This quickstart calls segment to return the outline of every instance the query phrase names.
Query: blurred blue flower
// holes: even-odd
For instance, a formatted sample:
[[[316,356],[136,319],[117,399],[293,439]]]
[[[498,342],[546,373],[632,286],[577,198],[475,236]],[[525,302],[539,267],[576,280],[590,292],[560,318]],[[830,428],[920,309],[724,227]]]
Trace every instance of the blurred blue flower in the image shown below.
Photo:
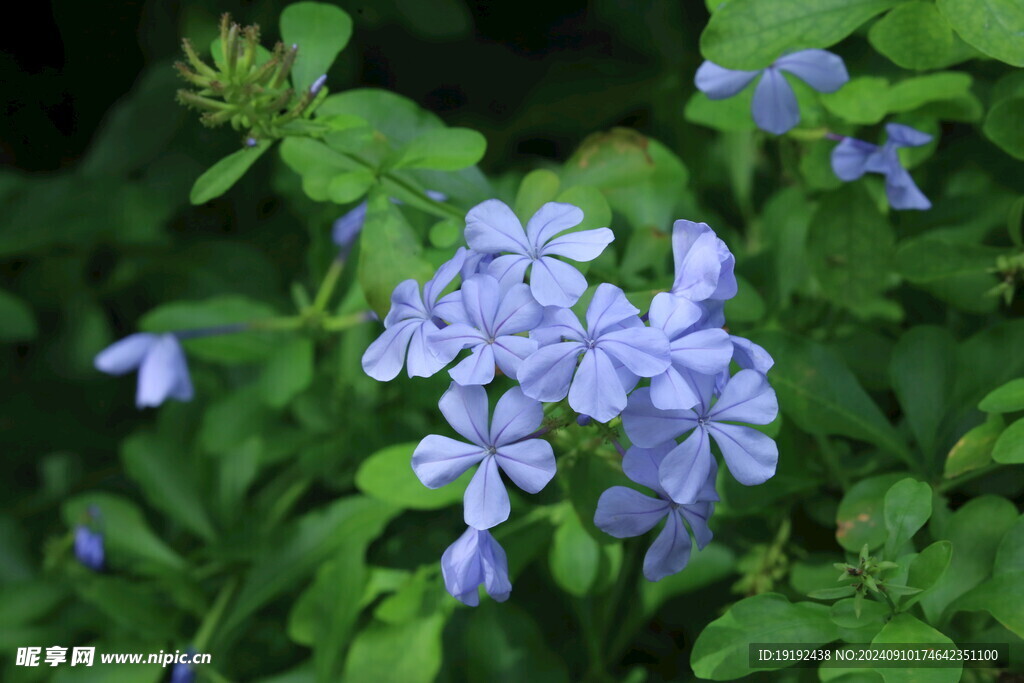
[[[443,554],[441,562],[442,572],[446,588],[453,597],[470,606],[477,606],[479,602],[478,586],[483,584],[488,594],[496,601],[503,602],[508,599],[512,588],[508,572],[507,558],[503,549],[493,538],[489,531],[469,527]]]
[[[428,334],[442,328],[445,322],[462,322],[465,316],[460,292],[456,291],[443,297],[439,296],[459,273],[468,250],[460,248],[452,259],[441,266],[433,277],[423,285],[422,294],[418,283],[412,279],[401,282],[392,293],[390,309],[384,320],[385,331],[367,348],[362,357],[362,367],[368,375],[380,381],[388,381],[395,378],[405,363],[409,376],[429,377],[442,368],[456,356],[458,349],[447,349],[439,355],[428,345]]]
[[[707,224],[678,219],[673,225],[672,241],[675,275],[671,293],[694,302],[702,302],[706,300],[728,300],[736,295],[738,287],[734,272],[735,258],[726,245]]]
[[[535,328],[542,321],[543,309],[534,299],[527,284],[519,283],[504,287],[491,275],[476,275],[463,282],[460,290],[467,323],[457,322],[429,334],[428,342],[438,356],[447,357],[465,348],[472,349],[472,354],[449,371],[450,376],[460,385],[489,384],[494,378],[495,364],[509,377],[515,378],[522,361],[538,348],[537,341],[517,335]]]
[[[494,259],[487,272],[505,283],[523,282],[527,269],[532,267],[530,274],[530,287],[535,299],[542,305],[568,307],[574,305],[587,287],[586,279],[576,268],[553,257],[559,256],[582,262],[596,259],[615,236],[609,228],[602,228],[573,232],[560,237],[556,236],[578,225],[585,218],[582,210],[570,204],[551,202],[544,204],[530,219],[525,230],[511,209],[500,200],[491,199],[475,206],[466,215],[465,240],[474,251],[486,254],[507,253]]]
[[[774,440],[754,428],[730,423],[739,422],[760,425],[771,423],[779,413],[777,399],[765,376],[753,370],[746,369],[740,371],[728,381],[717,401],[713,403],[715,377],[694,375],[700,400],[692,410],[660,410],[652,403],[649,389],[643,388],[633,393],[622,415],[623,427],[634,444],[643,447],[656,447],[669,442],[672,447],[661,463],[659,470],[659,483],[673,500],[680,503],[695,502],[714,463],[709,439],[714,438],[732,475],[743,485],[761,484],[774,475],[778,457],[778,449]],[[689,436],[680,444],[675,445],[675,439],[689,432]]]
[[[598,286],[586,312],[587,330],[583,328],[572,310],[550,307],[545,309],[544,320],[531,334],[542,346],[520,365],[518,378],[526,395],[540,401],[559,401],[568,395],[570,405],[576,412],[588,415],[600,422],[607,422],[619,414],[626,405],[627,394],[636,384],[639,377],[650,377],[663,373],[670,365],[669,343],[662,330],[645,327],[638,316],[639,310],[629,303],[620,287],[605,283]],[[582,357],[577,371],[577,358]]]
[[[624,486],[614,486],[603,492],[598,501],[594,522],[597,527],[618,539],[643,535],[666,517],[667,522],[645,555],[643,569],[645,577],[652,582],[683,570],[688,563],[692,544],[689,533],[684,526],[684,520],[692,530],[699,549],[703,549],[713,538],[708,523],[718,497],[715,488],[717,465],[713,462],[693,503],[680,504],[673,501],[659,483],[659,467],[674,445],[668,443],[652,449],[633,447],[626,452],[622,462],[623,471],[632,481],[652,489],[659,497],[653,498]]]
[[[194,667],[190,664],[178,662],[173,667],[169,681],[169,683],[193,683],[196,679],[196,672]],[[190,657],[194,655],[195,651],[190,649],[189,652]]]
[[[781,135],[796,126],[800,120],[799,106],[794,91],[782,72],[787,72],[802,80],[815,90],[826,93],[835,92],[849,80],[845,64],[840,57],[828,51],[817,49],[808,49],[784,55],[764,69],[752,71],[730,70],[706,60],[696,72],[695,86],[710,99],[723,99],[731,97],[743,90],[758,76],[762,76],[756,87],[752,102],[753,119],[759,128],[777,135]]]
[[[100,571],[104,568],[105,555],[103,534],[91,528],[87,525],[81,524],[76,527],[74,538],[74,552],[76,557],[81,564],[95,571]]]
[[[467,524],[476,529],[488,529],[506,520],[510,512],[510,500],[499,473],[499,468],[520,488],[530,493],[542,490],[555,474],[555,462],[551,445],[543,439],[529,438],[540,426],[543,418],[543,409],[540,403],[526,397],[518,387],[509,390],[498,401],[488,429],[488,398],[483,386],[463,386],[453,383],[441,398],[439,406],[446,419],[455,431],[471,443],[465,443],[441,435],[428,435],[417,445],[412,458],[412,468],[422,483],[432,489],[451,483],[472,466],[480,464],[464,494],[464,519]]]
[[[910,175],[899,161],[898,148],[920,146],[932,141],[932,136],[905,125],[891,123],[886,125],[887,140],[882,147],[846,136],[832,151],[831,160],[833,171],[843,181],[857,180],[866,172],[878,173],[885,176],[886,195],[891,206],[895,209],[911,209],[926,210],[931,208],[931,203],[918,188]]]
[[[727,370],[733,355],[733,345],[727,332],[720,328],[701,329],[695,324],[701,319],[702,311],[697,304],[663,291],[655,296],[651,305],[649,315],[650,327],[663,330],[669,341],[671,364],[664,372],[651,378],[651,398],[654,405],[662,410],[691,408],[700,400],[697,387],[692,375],[715,375]]]
[[[157,406],[170,397],[184,402],[193,399],[193,389],[185,355],[176,336],[172,333],[159,334],[135,333],[117,342],[98,353],[94,360],[95,367],[102,372],[113,375],[122,375],[138,368],[138,380],[136,402],[138,407]]]
[[[364,226],[368,207],[368,203],[363,201],[334,221],[332,228],[332,240],[341,250],[341,256],[345,257]],[[436,201],[445,201],[449,198],[443,193],[426,189],[425,194]],[[390,198],[391,203],[402,204],[401,200]]]

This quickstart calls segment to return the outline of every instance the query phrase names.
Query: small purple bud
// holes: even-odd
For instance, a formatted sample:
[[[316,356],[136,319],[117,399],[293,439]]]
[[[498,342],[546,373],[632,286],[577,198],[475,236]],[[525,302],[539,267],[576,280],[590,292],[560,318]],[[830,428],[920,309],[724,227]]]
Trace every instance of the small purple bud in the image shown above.
[[[592,420],[591,416],[579,414],[576,419],[577,424],[582,427],[589,425]]]
[[[249,136],[245,141],[245,145],[250,148],[258,146],[258,140],[254,137]]]
[[[310,88],[310,93],[315,96],[321,89],[326,82],[327,78],[326,73],[317,78]]]
[[[80,525],[75,528],[74,549],[75,556],[81,564],[95,571],[102,571],[104,563],[104,541],[102,533],[95,531],[84,525]]]
[[[834,141],[841,141],[847,138],[846,137],[835,133],[830,132],[825,134],[826,139]]]

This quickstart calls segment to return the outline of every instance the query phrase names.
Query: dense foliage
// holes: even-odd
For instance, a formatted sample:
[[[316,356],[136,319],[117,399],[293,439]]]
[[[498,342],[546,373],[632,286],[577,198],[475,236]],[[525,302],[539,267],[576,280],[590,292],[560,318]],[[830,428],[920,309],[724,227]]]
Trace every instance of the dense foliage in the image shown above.
[[[98,128],[83,159],[57,174],[0,174],[0,361],[6,381],[1,418],[7,488],[0,524],[0,626],[5,680],[162,681],[171,671],[154,665],[28,668],[14,662],[17,647],[94,645],[98,652],[203,651],[212,663],[174,669],[175,681],[683,680],[996,680],[998,673],[973,667],[755,670],[748,658],[749,643],[1009,643],[1013,671],[1024,672],[1024,333],[1018,289],[1024,273],[1024,8],[1015,0],[708,0],[699,39],[676,2],[595,2],[589,12],[645,66],[627,77],[614,57],[593,55],[592,69],[545,75],[510,121],[456,127],[407,96],[364,84],[346,64],[352,33],[393,19],[419,62],[471,24],[461,3],[393,1],[357,14],[317,1],[246,11],[215,21],[201,2],[185,23],[181,62],[152,62]],[[575,144],[564,156],[517,153],[509,139],[548,135]]]

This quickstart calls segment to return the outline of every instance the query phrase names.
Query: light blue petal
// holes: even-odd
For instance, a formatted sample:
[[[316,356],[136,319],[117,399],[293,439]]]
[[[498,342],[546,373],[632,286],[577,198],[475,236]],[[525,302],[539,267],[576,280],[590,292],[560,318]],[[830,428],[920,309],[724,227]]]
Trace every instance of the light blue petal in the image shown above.
[[[602,349],[594,348],[585,353],[571,385],[568,396],[570,406],[577,412],[591,416],[596,421],[604,423],[609,421],[620,414],[627,404],[627,397],[622,384],[609,356]]]
[[[588,307],[586,314],[587,330],[591,338],[596,338],[602,335],[608,329],[618,325],[625,319],[638,317],[640,310],[626,300],[625,294],[621,288],[608,283],[601,283],[596,289]]]
[[[446,588],[453,597],[470,606],[475,606],[479,604],[478,586],[484,581],[480,534],[484,533],[470,527],[453,543],[444,551],[441,561],[442,573]]]
[[[411,319],[400,322],[388,328],[367,348],[362,357],[361,362],[364,372],[371,377],[379,381],[389,381],[397,376],[404,364],[406,353],[410,340],[414,334],[426,322],[422,320]]]
[[[529,331],[537,327],[542,323],[544,311],[543,307],[534,299],[529,287],[524,284],[516,284],[507,289],[501,296],[493,316],[493,323],[490,330],[493,336],[510,335]]]
[[[139,368],[136,403],[139,408],[157,406],[173,395],[180,400],[188,400],[192,398],[191,384],[188,375],[188,370],[183,351],[176,338],[170,334],[159,335],[144,357]],[[182,392],[183,380],[188,390]]]
[[[530,332],[530,338],[536,340],[542,347],[565,340],[578,341],[586,340],[588,336],[576,315],[572,310],[555,306],[544,307],[542,322]]]
[[[385,327],[389,328],[396,323],[403,320],[414,319],[424,320],[430,317],[421,297],[419,284],[416,280],[410,279],[397,284],[391,295],[391,307],[384,320]]]
[[[747,486],[761,484],[775,475],[778,458],[778,450],[775,441],[763,433],[750,427],[723,423],[712,423],[709,428],[723,456],[730,472],[737,481]]]
[[[536,400],[548,402],[562,400],[568,393],[579,355],[585,349],[584,345],[578,342],[562,342],[540,348],[520,365],[517,377],[525,394]]]
[[[461,386],[453,382],[439,400],[439,408],[446,419],[455,431],[472,443],[484,448],[489,447],[488,404],[486,390],[480,386]]]
[[[876,145],[852,138],[846,137],[833,148],[831,155],[831,163],[833,171],[839,179],[848,182],[858,179],[868,170],[867,166],[870,158],[879,149]]]
[[[453,482],[467,470],[481,461],[485,455],[484,450],[478,445],[461,442],[442,435],[428,435],[421,440],[414,451],[411,463],[412,469],[421,482],[429,488],[436,489]]]
[[[580,262],[587,262],[597,258],[614,239],[614,233],[607,227],[570,233],[554,239],[546,243],[540,251],[540,255],[555,256],[560,256]]]
[[[468,251],[460,248],[452,258],[440,266],[434,276],[424,284],[423,293],[423,300],[428,310],[433,306],[442,293],[460,272],[464,264]]]
[[[503,602],[507,600],[510,594],[512,587],[509,575],[507,557],[505,552],[488,531],[478,530],[481,565],[483,570],[483,582],[488,595],[497,602]]]
[[[556,235],[581,223],[584,217],[583,210],[571,204],[554,202],[548,202],[541,206],[529,220],[526,229],[527,238],[536,256],[543,245]]]
[[[774,64],[776,68],[786,71],[796,76],[819,92],[828,93],[837,91],[850,79],[843,60],[839,56],[825,50],[817,49],[808,49],[789,54],[778,59]]]
[[[556,465],[551,444],[544,439],[531,439],[504,445],[498,448],[495,458],[502,471],[521,489],[529,493],[536,493],[543,489],[555,475]]]
[[[762,374],[766,374],[774,365],[774,360],[764,348],[746,338],[730,335],[730,340],[733,345],[733,358],[741,369],[752,369]]]
[[[900,167],[886,175],[886,194],[890,204],[895,209],[902,210],[906,209],[927,210],[931,208],[931,203],[916,185],[908,172]]]
[[[434,323],[429,321],[423,321],[415,327],[409,343],[406,361],[407,376],[412,377],[430,377],[442,369],[454,358],[454,354],[448,355],[449,349],[433,350],[428,341],[428,336],[438,329]]]
[[[627,451],[622,460],[622,466],[624,474],[635,483],[648,487],[661,495],[667,500],[668,496],[664,494],[659,479],[659,466],[665,457],[676,445],[674,441],[670,441],[653,448],[645,448],[633,446]]]
[[[633,444],[645,447],[656,447],[687,432],[696,426],[696,415],[691,410],[662,410],[655,407],[651,401],[649,388],[640,388],[630,395],[627,407],[622,414],[623,427]]]
[[[709,413],[709,418],[716,422],[724,421],[741,422],[762,425],[771,423],[778,416],[778,403],[776,394],[764,375],[754,370],[744,369],[735,374],[725,386],[719,399]]]
[[[496,365],[492,345],[484,343],[475,347],[470,355],[464,359],[450,370],[449,374],[456,383],[463,386],[490,384],[494,378]]]
[[[456,323],[440,329],[428,331],[427,336],[428,347],[435,356],[454,358],[462,349],[475,347],[486,342],[485,334],[465,323]]]
[[[494,318],[500,304],[500,286],[498,280],[488,275],[476,275],[462,283],[461,289],[463,305],[470,324],[477,329],[485,333],[488,338],[493,337]]]
[[[544,256],[534,260],[530,275],[530,287],[536,301],[543,306],[558,306],[564,308],[570,307],[576,303],[587,287],[586,279],[575,267],[551,257]]]
[[[651,378],[650,393],[652,404],[660,410],[684,410],[692,408],[699,402],[700,398],[685,377],[674,367],[670,367],[663,373]]]
[[[780,135],[795,127],[800,121],[799,106],[792,88],[781,73],[773,67],[768,67],[755,89],[752,105],[753,118],[758,127],[773,134]]]
[[[668,292],[659,292],[652,300],[648,317],[651,326],[662,330],[670,340],[676,339],[701,318],[701,307],[684,297],[674,295]]]
[[[608,353],[620,362],[631,372],[641,377],[652,377],[662,373],[671,365],[669,343],[664,333],[657,328],[639,328],[613,331],[602,334],[594,347]]]
[[[535,340],[518,336],[498,336],[492,346],[495,359],[497,365],[505,375],[513,379],[517,379],[522,362],[540,348]]]
[[[674,365],[699,373],[709,375],[717,374],[728,367],[733,355],[734,347],[727,332],[719,328],[700,330],[679,337],[670,343],[671,360]]]
[[[486,272],[499,280],[504,289],[515,284],[524,282],[526,270],[532,264],[532,260],[528,257],[516,254],[509,254],[496,257],[487,267]]]
[[[367,201],[363,201],[351,210],[336,220],[332,226],[332,240],[340,248],[347,250],[358,236],[364,225],[368,207]]]
[[[673,501],[683,504],[696,502],[707,480],[714,461],[710,447],[710,442],[707,431],[702,428],[697,428],[680,444],[666,455],[659,468],[659,483]]]
[[[594,516],[594,524],[604,532],[616,538],[627,538],[642,535],[651,529],[669,513],[669,502],[652,498],[632,489],[621,486],[614,486],[603,492],[598,501]]]
[[[493,456],[488,456],[483,461],[467,487],[464,497],[464,520],[466,524],[477,529],[489,529],[507,520],[510,513],[510,502],[507,491],[501,479],[496,461]]]
[[[138,368],[142,363],[146,355],[157,341],[159,335],[148,333],[135,333],[116,342],[97,354],[94,360],[94,365],[99,371],[112,375],[122,375]]]
[[[500,446],[520,440],[539,429],[543,418],[543,407],[541,403],[526,396],[519,387],[513,387],[500,398],[495,408],[490,429],[489,443],[495,446]]]
[[[466,242],[474,251],[491,254],[506,252],[528,255],[530,250],[526,234],[519,220],[508,206],[499,200],[489,199],[475,206],[467,213],[465,233]]]
[[[678,514],[669,514],[665,526],[645,555],[643,571],[645,578],[651,581],[658,581],[667,576],[677,573],[686,567],[690,556],[692,543],[688,533],[684,527]]]
[[[931,142],[933,136],[929,134],[919,131],[909,126],[895,123],[886,124],[887,142],[896,147],[910,147],[921,146]]]
[[[697,302],[705,300],[713,294],[717,288],[722,266],[720,257],[719,238],[707,224],[678,219],[673,226],[672,242],[675,267],[675,279],[671,290],[672,294]]]
[[[750,83],[761,71],[728,70],[709,61],[704,61],[698,69],[695,75],[694,85],[709,98],[714,100],[732,97],[747,87]]]

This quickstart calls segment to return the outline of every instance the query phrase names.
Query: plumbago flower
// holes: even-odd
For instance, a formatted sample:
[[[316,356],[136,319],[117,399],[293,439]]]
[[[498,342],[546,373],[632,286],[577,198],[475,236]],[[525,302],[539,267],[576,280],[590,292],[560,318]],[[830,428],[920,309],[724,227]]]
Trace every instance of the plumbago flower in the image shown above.
[[[172,333],[161,334],[135,333],[117,342],[98,353],[94,360],[95,367],[102,372],[113,375],[122,375],[138,368],[138,379],[136,403],[139,408],[158,406],[169,398],[187,402],[193,398],[193,388],[185,356],[177,337]]]
[[[586,314],[587,328],[583,328],[575,314],[568,309],[548,308],[540,326],[530,334],[544,345],[522,363],[518,377],[526,395],[541,401],[559,401],[568,395],[571,408],[600,422],[606,422],[617,416],[626,405],[627,395],[641,377],[651,377],[664,372],[671,365],[668,339],[661,330],[645,327],[639,317],[640,310],[629,303],[620,288],[606,283],[598,286]]]
[[[671,449],[671,445],[667,443],[652,449],[633,447],[623,456],[622,469],[629,479],[653,490],[658,496],[653,498],[628,487],[618,486],[611,487],[600,496],[594,518],[595,525],[616,539],[643,535],[664,519],[668,520],[645,556],[643,571],[647,580],[656,581],[682,570],[687,565],[693,544],[683,522],[692,530],[699,549],[703,549],[711,540],[713,535],[708,526],[715,502],[719,500],[715,487],[717,467],[714,461],[693,503],[684,504],[676,503],[662,487],[659,480],[659,466]]]
[[[899,160],[898,149],[925,145],[932,140],[932,136],[905,125],[890,123],[886,125],[887,141],[881,146],[848,137],[843,138],[832,151],[831,160],[832,167],[837,177],[844,181],[857,180],[867,172],[885,175],[886,196],[893,209],[911,209],[926,210],[931,208],[931,203],[919,189]]]
[[[501,201],[492,198],[478,205],[467,213],[465,236],[468,244],[474,251],[484,254],[505,254],[496,257],[486,271],[502,281],[522,282],[526,272],[530,268],[530,287],[534,297],[543,306],[569,307],[576,303],[587,287],[586,279],[577,269],[555,258],[559,256],[582,262],[594,260],[615,237],[609,228],[579,231],[556,237],[582,222],[584,214],[579,208],[569,204],[552,202],[544,204],[528,222],[525,230],[511,209]]]
[[[388,381],[395,378],[405,363],[409,377],[417,376],[426,377],[434,374],[454,358],[459,349],[450,349],[450,355],[440,352],[428,346],[428,335],[441,327],[437,322],[460,320],[462,315],[461,293],[453,292],[443,297],[439,296],[459,273],[467,255],[465,249],[460,249],[452,259],[441,266],[433,278],[423,285],[422,294],[418,283],[412,279],[401,282],[391,295],[391,307],[384,321],[385,331],[367,348],[362,358],[362,367],[369,376],[380,381]]]
[[[803,81],[818,92],[829,93],[837,91],[850,79],[843,60],[833,53],[818,49],[809,49],[788,54],[778,58],[772,65],[760,70],[748,71],[727,69],[706,60],[699,68],[695,77],[695,86],[710,99],[723,99],[735,96],[759,76],[761,77],[755,89],[752,104],[752,114],[755,122],[760,129],[778,135],[785,133],[797,125],[800,120],[799,106],[794,91],[782,72],[789,73]]]
[[[444,551],[441,562],[443,579],[450,594],[461,602],[474,607],[479,604],[478,586],[483,585],[491,598],[501,603],[508,599],[512,586],[509,578],[507,557],[503,549],[494,539],[489,531],[469,527],[457,540]]]
[[[543,309],[534,299],[527,284],[519,283],[504,288],[494,277],[484,274],[471,276],[462,283],[461,291],[466,323],[454,323],[429,334],[428,342],[437,355],[445,358],[452,357],[463,348],[472,348],[472,354],[449,371],[450,376],[460,385],[481,385],[490,383],[494,377],[496,364],[506,375],[515,378],[522,360],[537,350],[537,341],[516,335],[534,329],[542,321]]]
[[[489,531],[510,517],[511,503],[500,473],[529,493],[539,492],[555,476],[554,450],[543,437],[550,430],[610,421],[620,415],[632,445],[623,460],[624,475],[656,493],[655,499],[624,487],[612,487],[601,496],[594,523],[617,538],[639,535],[668,520],[645,556],[644,573],[652,581],[681,570],[688,561],[694,538],[699,549],[712,540],[708,522],[717,498],[714,487],[717,467],[708,439],[715,438],[732,474],[744,484],[760,483],[773,475],[778,452],[771,438],[733,421],[764,424],[774,419],[778,405],[764,375],[773,363],[765,349],[725,331],[724,303],[736,294],[735,257],[707,224],[677,220],[671,233],[676,274],[670,290],[654,297],[645,319],[620,288],[605,282],[595,287],[582,322],[570,308],[588,287],[584,276],[554,255],[585,261],[595,258],[613,239],[607,228],[558,235],[582,222],[582,210],[567,204],[545,203],[524,227],[505,204],[490,199],[468,211],[465,237],[471,249],[461,248],[422,289],[411,279],[396,287],[383,332],[362,357],[367,373],[379,379],[392,379],[406,362],[410,375],[428,376],[449,365],[463,348],[471,353],[448,371],[454,382],[440,399],[440,411],[465,442],[432,433],[421,440],[412,454],[411,467],[422,483],[432,489],[449,484],[473,466],[477,467],[463,498],[466,530],[443,554],[441,564],[446,588],[455,598],[469,605],[478,605],[480,585],[496,600],[506,600],[511,590],[505,553]],[[489,422],[487,386],[499,371],[518,385],[503,393]],[[546,421],[542,403],[567,399],[571,412],[558,407]],[[440,296],[458,274],[461,287],[444,297]],[[650,378],[650,386],[636,389],[643,378]],[[730,378],[730,363],[742,369]],[[681,445],[675,439],[690,432]]]
[[[682,503],[695,502],[713,463],[710,442],[712,437],[721,451],[730,472],[741,483],[748,486],[763,483],[774,475],[778,457],[777,446],[771,438],[756,429],[729,422],[743,422],[760,425],[771,423],[778,414],[777,397],[764,376],[754,370],[741,370],[728,381],[715,402],[715,377],[700,376],[697,383],[699,398],[697,405],[688,410],[661,410],[652,403],[649,389],[639,389],[632,395],[622,418],[625,431],[633,443],[645,447],[653,447],[668,443],[674,445],[659,466],[659,482],[675,502]],[[675,439],[685,433],[689,436],[681,443],[675,446]]]
[[[555,475],[555,462],[551,446],[546,440],[530,437],[540,426],[543,416],[542,404],[524,396],[519,388],[512,388],[498,400],[489,428],[487,392],[480,386],[463,386],[453,383],[438,403],[441,411],[452,428],[471,443],[464,443],[441,435],[428,435],[417,445],[412,458],[412,468],[423,484],[430,488],[438,488],[450,483],[471,467],[480,464],[464,495],[464,515],[466,524],[477,529],[488,529],[506,520],[510,513],[509,497],[499,474],[499,468],[520,488],[530,493],[538,493]]]

